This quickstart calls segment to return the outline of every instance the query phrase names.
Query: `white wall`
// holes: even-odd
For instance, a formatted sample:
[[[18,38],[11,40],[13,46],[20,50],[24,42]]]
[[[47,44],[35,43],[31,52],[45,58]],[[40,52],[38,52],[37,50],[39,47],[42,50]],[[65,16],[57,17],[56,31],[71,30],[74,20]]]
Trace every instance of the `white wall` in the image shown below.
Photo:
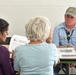
[[[25,28],[24,28],[26,23],[31,17],[35,16],[39,16],[39,15],[43,16],[48,17],[51,23],[53,30],[55,26],[61,22],[65,21],[64,20],[64,14],[66,9],[71,6],[76,6],[76,0],[0,0],[0,18],[4,18],[6,20],[10,23],[9,31],[9,35],[7,36],[11,36],[15,34],[24,35],[25,35]]]

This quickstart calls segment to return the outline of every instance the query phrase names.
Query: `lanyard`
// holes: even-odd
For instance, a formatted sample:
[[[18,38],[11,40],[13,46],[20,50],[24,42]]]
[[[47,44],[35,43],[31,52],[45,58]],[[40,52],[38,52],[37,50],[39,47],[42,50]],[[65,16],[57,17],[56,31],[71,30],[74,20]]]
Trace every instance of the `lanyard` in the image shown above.
[[[74,30],[72,30],[71,34],[70,32],[66,30],[67,39],[68,43],[69,43],[69,42]]]

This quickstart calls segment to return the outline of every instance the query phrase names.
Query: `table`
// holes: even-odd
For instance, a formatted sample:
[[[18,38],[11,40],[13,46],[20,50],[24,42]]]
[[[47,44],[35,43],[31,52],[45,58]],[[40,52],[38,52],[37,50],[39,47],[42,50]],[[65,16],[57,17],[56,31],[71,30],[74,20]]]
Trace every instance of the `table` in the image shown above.
[[[76,63],[76,53],[75,53],[76,51],[75,50],[76,50],[76,47],[75,46],[58,46],[58,48],[60,48],[63,53],[62,53],[59,51],[60,55],[62,55],[62,56],[60,56],[60,63],[63,63],[66,64],[66,69],[62,68],[62,66],[59,67],[61,68],[66,75],[71,75],[69,74],[69,66],[70,66],[70,63]],[[72,48],[74,48],[74,51],[72,51],[73,49]],[[69,50],[65,48],[69,48]],[[62,54],[64,54],[62,55]],[[63,49],[62,48],[63,48]],[[67,52],[68,51],[68,52]],[[70,54],[70,55],[69,55]],[[64,56],[63,55],[64,55]],[[63,57],[62,56],[63,56]]]
[[[60,63],[65,63],[66,65],[66,70],[60,67],[62,66],[59,67],[62,69],[65,74],[66,75],[71,75],[69,73],[69,69],[70,63],[76,63],[76,59],[60,59]]]

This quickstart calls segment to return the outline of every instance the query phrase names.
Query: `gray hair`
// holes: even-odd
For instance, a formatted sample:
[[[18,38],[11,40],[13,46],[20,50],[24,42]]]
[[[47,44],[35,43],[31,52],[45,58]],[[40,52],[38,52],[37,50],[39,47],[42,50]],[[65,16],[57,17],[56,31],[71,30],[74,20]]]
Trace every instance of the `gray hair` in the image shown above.
[[[49,20],[47,18],[39,16],[39,17],[32,18],[25,26],[26,36],[29,40],[38,41],[36,40],[47,41],[45,40],[49,37],[50,31],[50,27],[51,29],[50,25],[51,27]]]

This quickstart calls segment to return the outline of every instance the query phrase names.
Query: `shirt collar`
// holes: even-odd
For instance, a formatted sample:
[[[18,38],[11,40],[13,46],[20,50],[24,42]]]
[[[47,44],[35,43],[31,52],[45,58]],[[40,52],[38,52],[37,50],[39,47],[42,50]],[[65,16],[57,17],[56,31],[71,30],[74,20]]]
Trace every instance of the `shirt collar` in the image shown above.
[[[61,27],[62,28],[66,29],[67,30],[65,23],[65,21]],[[74,30],[76,27],[76,23],[74,27],[72,30]]]

